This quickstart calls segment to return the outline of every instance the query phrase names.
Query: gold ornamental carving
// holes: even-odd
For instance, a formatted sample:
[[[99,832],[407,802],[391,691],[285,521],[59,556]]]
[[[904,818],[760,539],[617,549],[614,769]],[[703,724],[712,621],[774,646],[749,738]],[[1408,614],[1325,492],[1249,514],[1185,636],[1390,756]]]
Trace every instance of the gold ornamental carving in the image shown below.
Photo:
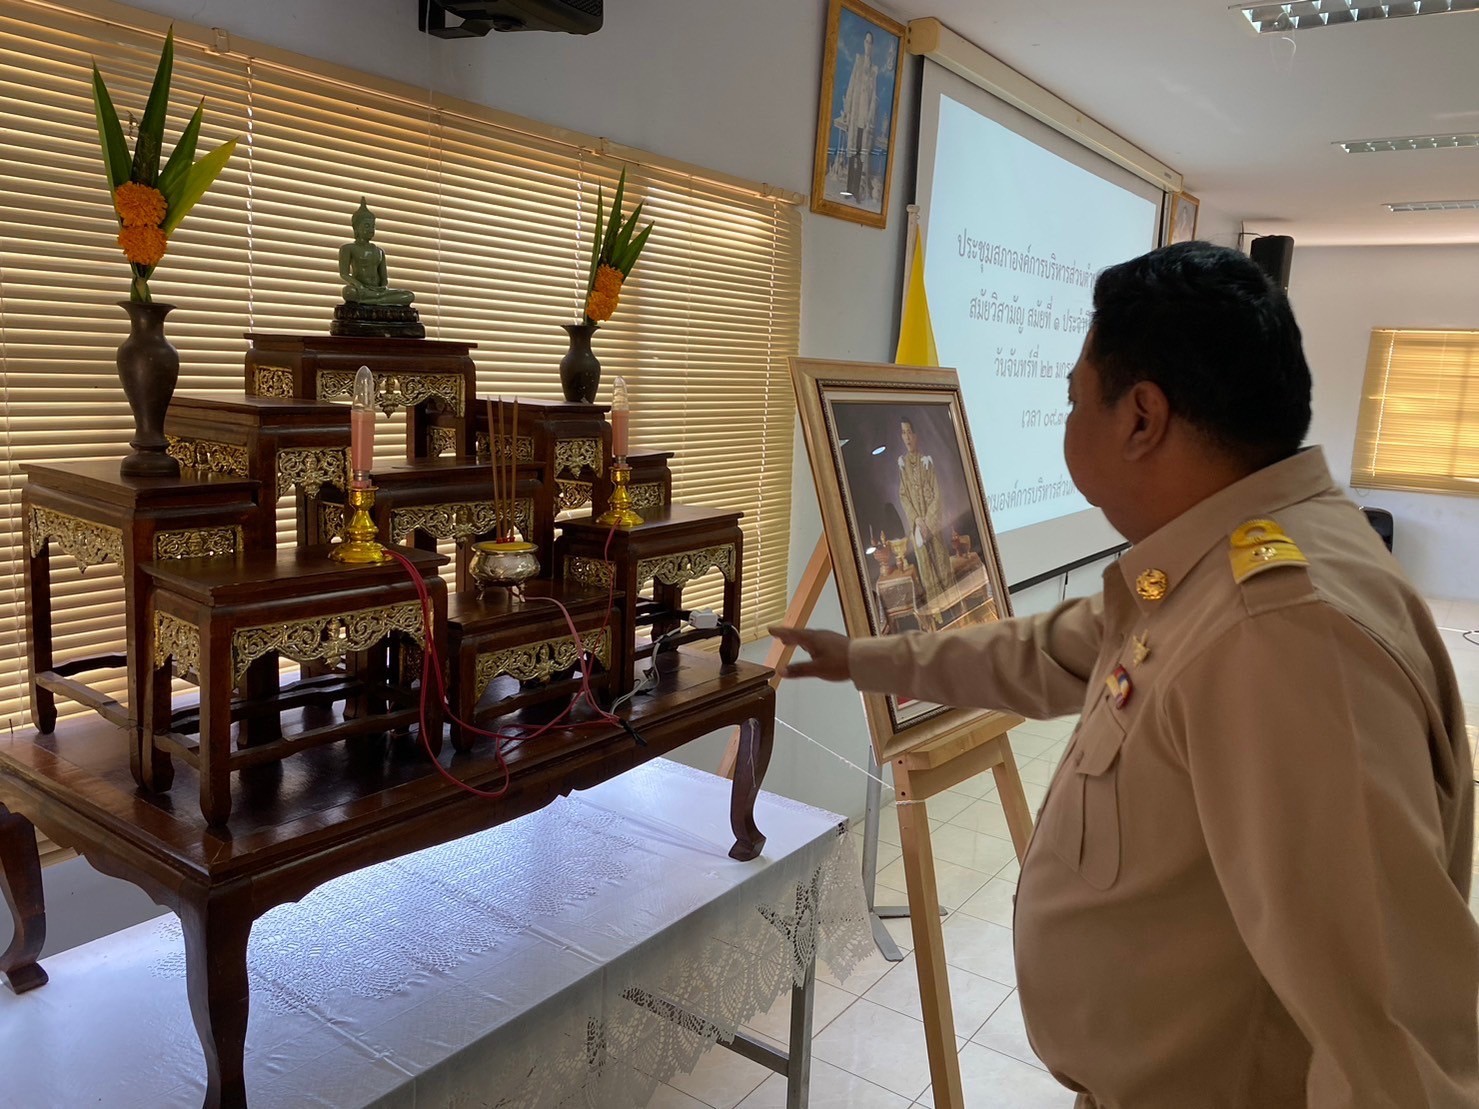
[[[692,551],[641,560],[638,564],[637,581],[639,586],[653,579],[667,585],[681,585],[700,576],[714,568],[719,568],[726,580],[733,581],[735,573],[736,551],[733,543]]]
[[[534,441],[532,437],[520,435],[518,439],[515,460],[519,462],[534,462]],[[477,432],[475,436],[475,445],[476,457],[481,461],[489,461],[490,437],[486,432]],[[500,457],[505,458],[510,450],[513,438],[511,435],[503,435],[500,440]]]
[[[331,614],[266,626],[239,628],[232,633],[231,648],[234,680],[241,681],[252,662],[272,652],[302,663],[321,661],[334,665],[350,653],[366,650],[393,632],[404,632],[424,647],[425,641],[421,604],[413,600],[393,605],[366,609],[340,614]]]
[[[276,488],[279,499],[293,486],[297,484],[309,497],[316,497],[324,484],[333,484],[342,489],[347,486],[347,470],[346,447],[324,447],[320,448],[280,448],[276,456]]]
[[[33,506],[30,512],[31,539],[30,552],[32,557],[37,557],[50,541],[54,541],[60,551],[73,557],[81,571],[110,559],[121,566],[124,558],[122,533],[120,528],[85,520],[41,506]]]
[[[586,438],[582,439],[557,439],[555,457],[555,475],[566,474],[577,477],[588,467],[598,475],[604,473],[602,442],[600,438]]]
[[[500,674],[506,674],[520,681],[548,682],[554,674],[571,669],[581,661],[581,650],[571,636],[564,636],[481,655],[477,658],[475,678],[477,697],[481,698],[493,680]],[[581,642],[585,651],[609,668],[610,664],[611,641],[609,628],[602,627],[581,635]]]
[[[248,478],[248,454],[244,446],[210,440],[166,435],[168,454],[179,461],[184,466],[229,476]]]
[[[258,364],[254,369],[254,391],[256,396],[276,398],[292,399],[294,395],[293,373],[290,368]]]
[[[389,534],[397,540],[418,529],[439,540],[459,540],[496,531],[497,522],[495,508],[492,502],[460,502],[398,508],[391,511]],[[533,515],[533,502],[528,498],[515,503],[515,525],[527,536]]]
[[[567,556],[565,560],[565,577],[589,588],[609,589],[613,586],[615,578],[615,565],[608,561],[581,556]]]
[[[153,661],[156,669],[163,667],[166,661],[172,659],[175,674],[199,674],[200,636],[196,626],[176,616],[162,612],[156,613]]]
[[[320,532],[319,543],[327,543],[333,538],[341,535],[345,526],[345,518],[343,506],[334,504],[319,502],[319,511]]]
[[[659,482],[632,485],[628,487],[633,509],[639,512],[662,508],[665,503],[664,484]]]
[[[556,479],[556,505],[558,511],[573,511],[592,501],[593,497],[593,485],[589,482],[572,481],[565,479]]]
[[[242,529],[238,526],[163,531],[155,532],[155,559],[167,560],[230,554],[236,553],[243,545]]]
[[[456,416],[464,415],[463,377],[455,374],[430,374],[373,372],[376,404],[387,416],[399,409],[412,408],[429,400],[437,400]],[[320,370],[317,379],[317,400],[352,400],[355,373],[341,370]]]
[[[437,426],[429,428],[428,437],[428,448],[430,457],[434,458],[450,451],[454,455],[458,453],[458,431],[454,428]]]

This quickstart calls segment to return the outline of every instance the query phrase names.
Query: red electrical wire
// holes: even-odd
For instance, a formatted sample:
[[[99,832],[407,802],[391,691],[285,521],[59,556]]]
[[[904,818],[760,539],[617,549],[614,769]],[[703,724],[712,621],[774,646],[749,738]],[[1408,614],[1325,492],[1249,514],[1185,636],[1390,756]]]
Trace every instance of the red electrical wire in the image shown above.
[[[564,723],[576,705],[583,700],[597,714],[594,720],[569,722],[568,727],[577,728],[621,724],[621,719],[600,707],[590,687],[590,663],[574,620],[567,608],[554,598],[535,598],[555,605],[564,617],[581,661],[581,689],[557,716],[525,735],[482,729],[460,719],[454,712],[447,699],[440,656],[437,646],[430,594],[419,570],[400,552],[388,548],[388,552],[411,577],[421,605],[425,643],[418,710],[418,722],[422,745],[433,766],[441,776],[465,792],[488,799],[497,799],[506,795],[512,781],[503,750],[504,742],[535,740]],[[432,749],[426,721],[426,708],[434,680],[438,700],[447,718],[465,731],[493,740],[495,757],[503,774],[503,784],[495,791],[478,789],[453,775],[444,767]],[[614,578],[612,574],[601,630],[609,628],[614,606]],[[603,556],[609,562],[609,549],[616,530],[613,524],[603,548]]]

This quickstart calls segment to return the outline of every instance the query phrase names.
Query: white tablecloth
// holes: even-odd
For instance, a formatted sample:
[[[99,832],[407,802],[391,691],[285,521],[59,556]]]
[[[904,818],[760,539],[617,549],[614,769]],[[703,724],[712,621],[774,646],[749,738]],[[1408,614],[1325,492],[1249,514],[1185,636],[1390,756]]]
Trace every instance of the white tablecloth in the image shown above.
[[[248,953],[253,992],[245,1066],[252,1107],[511,1107],[643,1105],[658,1081],[690,1068],[709,1046],[770,1005],[802,975],[813,953],[841,977],[872,947],[855,859],[835,815],[762,793],[755,820],[768,839],[762,858],[747,864],[729,860],[729,783],[664,759],[500,828],[343,877],[257,921]],[[47,960],[50,984],[20,997],[0,988],[0,1105],[29,1109],[97,1105],[115,1109],[197,1109],[203,1096],[203,1060],[186,1001],[181,930],[172,916],[117,933]],[[671,1001],[686,1015],[677,1022],[653,1014]]]

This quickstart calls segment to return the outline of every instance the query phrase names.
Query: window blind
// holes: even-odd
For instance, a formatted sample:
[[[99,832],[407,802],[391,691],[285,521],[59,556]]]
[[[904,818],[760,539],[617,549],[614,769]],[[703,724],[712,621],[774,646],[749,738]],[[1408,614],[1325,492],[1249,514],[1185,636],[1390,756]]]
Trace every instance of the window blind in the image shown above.
[[[392,285],[413,289],[429,339],[474,342],[479,394],[559,399],[557,364],[568,343],[558,324],[578,319],[598,186],[609,200],[623,164],[628,170],[628,207],[640,200],[657,227],[612,320],[596,334],[606,400],[613,377],[625,376],[633,399],[633,452],[674,450],[674,500],[745,511],[745,634],[752,638],[785,610],[793,409],[786,359],[799,345],[800,197],[279,51],[175,23],[176,59],[167,147],[199,98],[207,100],[202,150],[237,134],[243,138],[225,172],[177,232],[151,284],[155,299],[177,305],[165,329],[183,357],[179,391],[241,393],[246,332],[325,333],[340,294],[336,255],[362,196],[376,214]],[[0,541],[0,713],[18,726],[28,725],[19,499],[23,464],[121,457],[133,427],[112,360],[128,326],[115,302],[127,296],[127,268],[118,249],[96,141],[88,71],[95,56],[121,113],[141,111],[167,23],[153,15],[99,0],[64,7],[41,0],[0,0],[0,407],[0,507],[12,524]],[[117,569],[109,564],[79,573],[69,559],[53,557],[56,659],[121,649],[122,601]],[[376,452],[387,460],[404,457],[403,416],[379,422]],[[715,574],[690,588],[693,604],[716,603],[721,583]],[[282,500],[279,535],[291,543],[291,501]],[[62,700],[59,713],[85,711]]]
[[[1479,330],[1372,329],[1352,465],[1352,484],[1357,486],[1479,495]]]

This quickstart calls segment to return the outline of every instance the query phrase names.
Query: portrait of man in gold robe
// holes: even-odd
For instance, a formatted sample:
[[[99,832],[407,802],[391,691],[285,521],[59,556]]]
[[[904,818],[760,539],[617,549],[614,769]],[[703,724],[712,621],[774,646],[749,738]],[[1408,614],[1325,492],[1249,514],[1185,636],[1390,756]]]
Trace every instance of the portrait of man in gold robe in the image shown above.
[[[912,421],[906,417],[899,423],[904,452],[898,456],[899,481],[898,494],[907,536],[912,542],[924,592],[927,600],[934,601],[943,595],[952,582],[947,515],[944,510],[934,459],[921,451],[918,436]]]

